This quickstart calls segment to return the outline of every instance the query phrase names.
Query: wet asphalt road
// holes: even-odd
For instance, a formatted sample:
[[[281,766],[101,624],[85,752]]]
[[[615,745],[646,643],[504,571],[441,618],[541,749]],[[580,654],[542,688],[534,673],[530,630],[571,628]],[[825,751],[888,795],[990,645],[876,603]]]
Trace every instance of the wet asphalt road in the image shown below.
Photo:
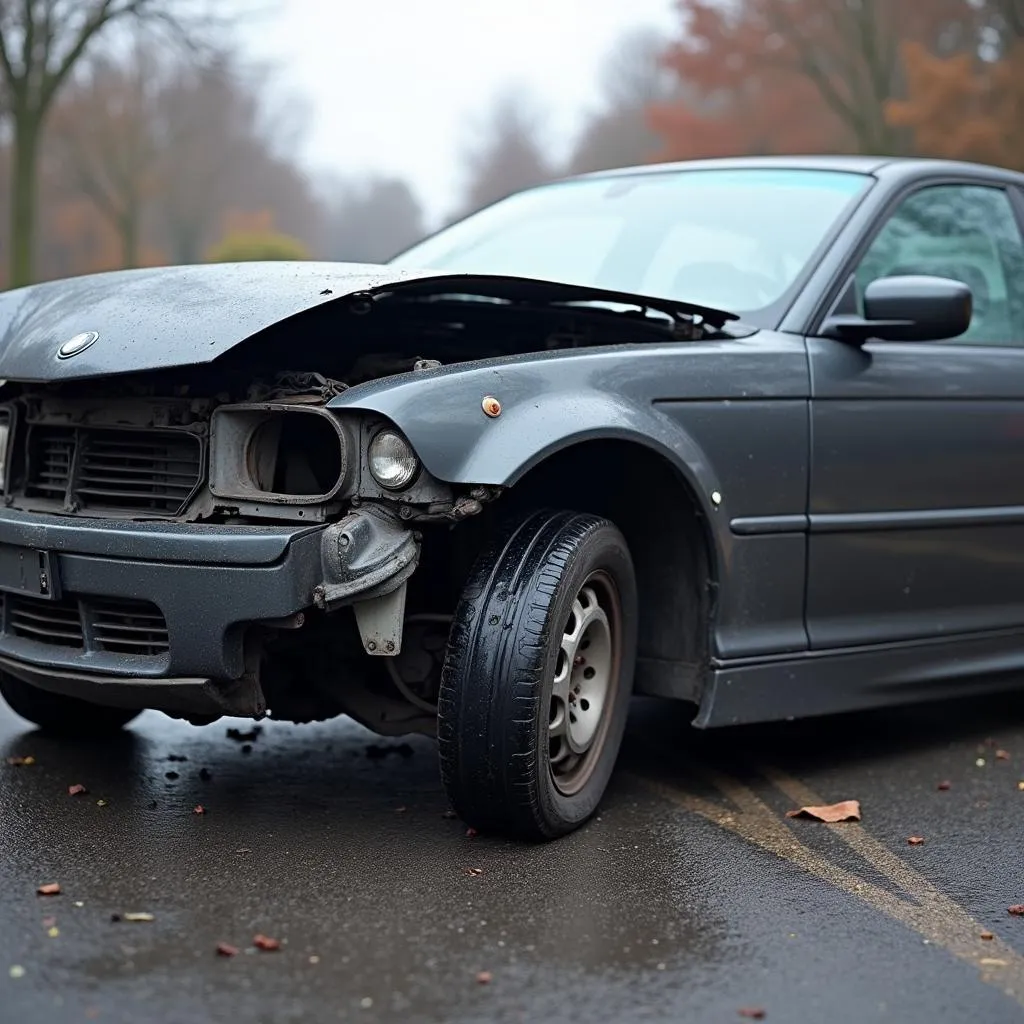
[[[380,759],[366,756],[376,739],[350,723],[267,725],[249,753],[225,735],[226,721],[200,730],[147,713],[114,745],[68,747],[34,733],[4,708],[0,717],[0,1021],[24,1024],[87,1020],[181,1022],[453,1021],[737,1021],[740,1008],[763,1008],[769,1022],[1006,1022],[1024,1019],[1024,919],[1006,911],[1024,899],[1024,696],[966,702],[715,734],[696,734],[673,705],[637,703],[622,764],[597,821],[564,841],[537,847],[466,835],[464,825],[446,817],[432,742],[418,739]],[[829,826],[784,816],[802,800],[860,799],[864,823]],[[256,932],[282,940],[279,952],[251,950]],[[112,913],[152,912],[152,923],[114,923]],[[37,897],[38,884],[60,882],[61,896]],[[215,955],[218,941],[241,948],[233,959]],[[11,768],[5,758],[34,755],[35,765]],[[88,795],[68,796],[68,785],[87,785]]]

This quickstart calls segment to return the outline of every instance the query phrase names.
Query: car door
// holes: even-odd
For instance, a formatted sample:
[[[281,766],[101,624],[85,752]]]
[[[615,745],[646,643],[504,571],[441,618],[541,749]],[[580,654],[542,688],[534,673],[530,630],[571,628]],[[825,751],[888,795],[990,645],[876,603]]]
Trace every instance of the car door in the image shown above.
[[[807,629],[812,650],[961,635],[1024,626],[1024,247],[1013,189],[984,181],[917,185],[888,209],[853,271],[840,304],[857,306],[867,283],[881,277],[915,272],[955,278],[970,284],[976,297],[970,331],[954,341],[902,343],[870,341],[861,348],[826,338],[810,338],[812,447],[809,498]]]

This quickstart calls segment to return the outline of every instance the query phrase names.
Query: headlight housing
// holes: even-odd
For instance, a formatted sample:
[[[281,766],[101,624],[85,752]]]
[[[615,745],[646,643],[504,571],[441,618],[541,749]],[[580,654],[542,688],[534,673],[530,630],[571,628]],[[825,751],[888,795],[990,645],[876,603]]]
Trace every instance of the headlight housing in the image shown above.
[[[370,442],[368,449],[368,466],[373,479],[382,487],[388,490],[397,491],[406,488],[414,481],[420,470],[420,462],[408,441],[398,432],[388,427],[379,431]]]

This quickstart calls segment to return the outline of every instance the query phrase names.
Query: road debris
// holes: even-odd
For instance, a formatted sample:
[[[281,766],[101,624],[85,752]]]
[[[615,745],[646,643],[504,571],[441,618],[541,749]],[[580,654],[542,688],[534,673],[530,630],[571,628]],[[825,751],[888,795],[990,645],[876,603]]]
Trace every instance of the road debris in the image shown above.
[[[188,762],[188,757],[184,755],[172,754],[167,755],[167,761],[172,762]]]
[[[809,818],[828,823],[835,823],[853,820],[857,821],[861,820],[861,812],[859,800],[846,800],[831,805],[815,806],[808,806],[786,812],[786,818]]]
[[[983,931],[979,934],[979,938],[985,941],[992,941],[995,937],[993,932],[987,931]]]
[[[111,921],[116,923],[120,922],[133,923],[147,923],[155,921],[155,915],[148,912],[131,912],[122,914],[118,913],[111,914]]]
[[[937,790],[942,791],[946,791],[951,790],[952,784],[949,780],[940,781],[937,785]]]
[[[59,883],[54,882],[41,885],[37,888],[37,894],[43,896],[53,896],[61,894],[61,887]]]
[[[908,844],[913,846],[922,845],[925,841],[924,837],[918,836],[910,836],[907,840]]]
[[[20,965],[12,965],[9,969],[9,978],[16,980],[24,977],[26,973],[25,968]]]
[[[177,771],[171,770],[165,773],[165,778],[172,781],[180,779],[180,775]]]
[[[1011,759],[1010,753],[1004,749],[998,749],[995,754],[996,760],[1006,761]]]
[[[238,948],[225,942],[219,942],[216,947],[216,954],[223,957],[231,957],[236,956],[239,952]]]
[[[479,833],[477,829],[473,827],[468,827],[465,833],[466,837],[473,838],[478,837]]]
[[[745,1007],[739,1009],[737,1012],[739,1016],[748,1019],[761,1020],[766,1018],[766,1011],[760,1007]]]
[[[55,926],[51,926],[47,931],[48,937],[53,938],[59,937],[60,933],[58,928]]]
[[[7,764],[14,767],[30,766],[36,764],[34,756],[28,755],[22,756],[10,756],[6,758]]]
[[[1013,906],[1008,907],[1008,913],[1012,915],[1019,916],[1024,916],[1024,904],[1011,905]]]
[[[253,940],[253,944],[257,949],[265,951],[275,951],[280,949],[280,940],[272,938],[261,933],[254,936]]]
[[[370,744],[365,749],[366,757],[372,760],[377,760],[382,759],[391,754],[396,754],[404,758],[411,757],[414,752],[412,747],[407,743],[403,743],[397,744]]]
[[[488,971],[479,971],[476,976],[476,981],[480,984],[489,984],[493,979],[492,973]]]
[[[202,767],[198,773],[201,781],[207,782],[211,781],[213,777],[211,772],[208,768]]]
[[[444,819],[449,820],[453,820],[457,818],[457,814],[454,810],[448,809],[443,812],[441,816]]]
[[[980,757],[975,760],[975,766],[980,768],[985,767],[986,763],[985,758]]]
[[[470,867],[465,869],[465,873],[470,876],[477,877],[481,876],[483,873],[483,869],[479,867]]]
[[[82,784],[73,784],[68,787],[68,794],[71,796],[76,796],[88,793],[88,789]]]
[[[204,815],[206,812],[204,805],[196,805],[193,809],[193,815]]]
[[[104,799],[98,799],[95,804],[99,807],[104,807],[108,805],[108,801]]]
[[[240,743],[246,743],[253,742],[258,739],[262,731],[262,727],[257,725],[245,732],[243,732],[237,728],[228,728],[226,731],[226,737]]]

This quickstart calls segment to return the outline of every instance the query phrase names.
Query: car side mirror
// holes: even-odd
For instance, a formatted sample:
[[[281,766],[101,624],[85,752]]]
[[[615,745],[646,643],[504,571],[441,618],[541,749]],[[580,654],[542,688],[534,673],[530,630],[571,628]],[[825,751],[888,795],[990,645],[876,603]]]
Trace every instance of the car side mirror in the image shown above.
[[[936,341],[959,337],[969,329],[973,313],[973,298],[970,286],[960,281],[941,277],[912,275],[879,278],[869,283],[864,292],[864,315],[835,315],[828,318],[822,328],[821,335],[860,345],[871,339],[894,341]]]

